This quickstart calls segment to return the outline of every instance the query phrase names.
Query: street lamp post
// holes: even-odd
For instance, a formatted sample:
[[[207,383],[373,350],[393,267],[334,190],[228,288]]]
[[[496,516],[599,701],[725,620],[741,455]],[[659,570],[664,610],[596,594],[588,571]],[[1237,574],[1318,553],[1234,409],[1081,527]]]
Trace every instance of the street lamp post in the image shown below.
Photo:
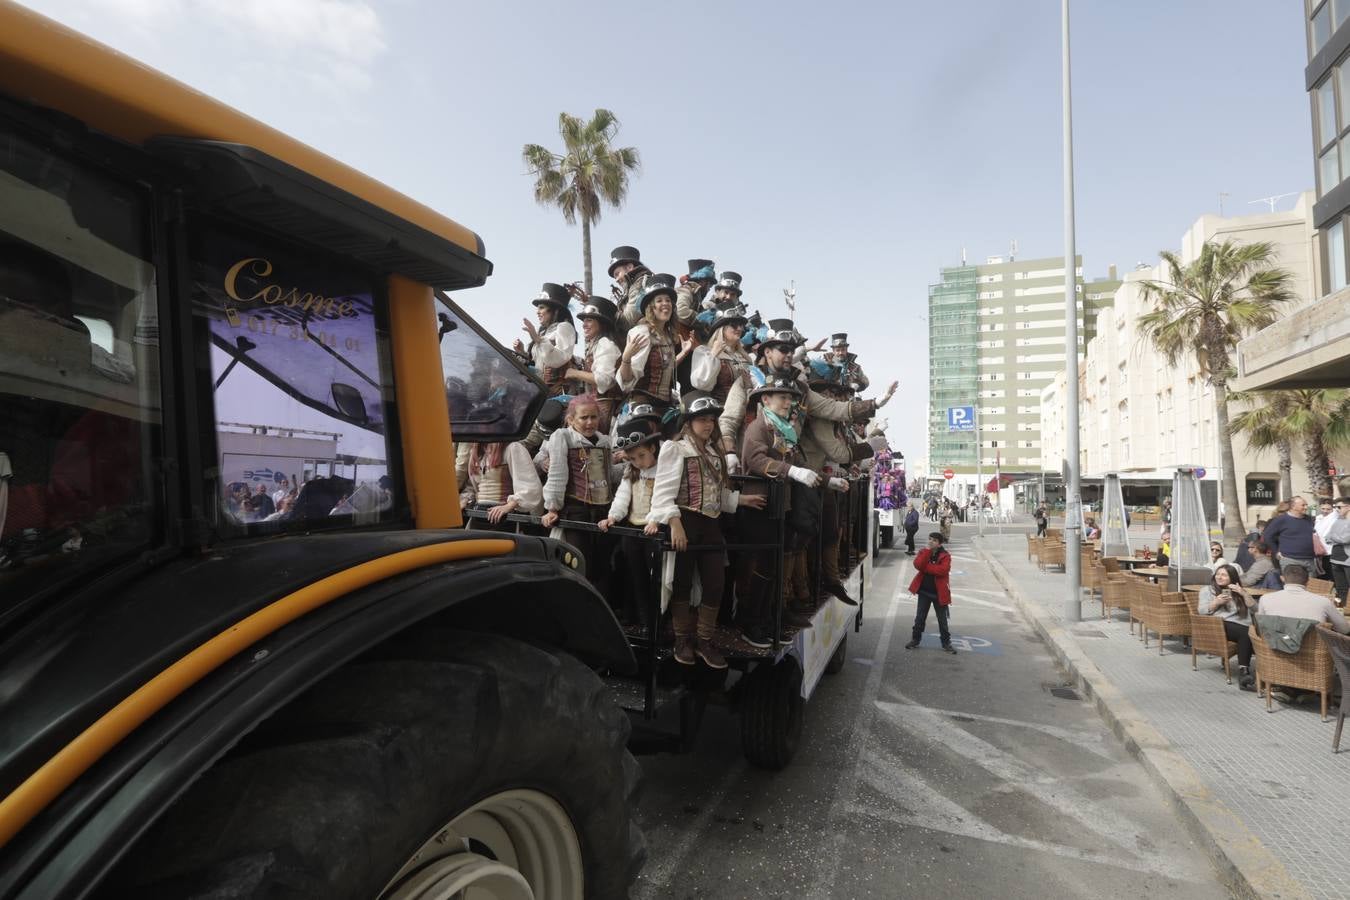
[[[1062,0],[1062,73],[1065,272],[1066,385],[1066,514],[1064,532],[1067,583],[1063,614],[1066,622],[1076,622],[1081,620],[1081,526],[1078,351],[1078,301],[1075,236],[1070,43],[1070,19],[1069,0]]]

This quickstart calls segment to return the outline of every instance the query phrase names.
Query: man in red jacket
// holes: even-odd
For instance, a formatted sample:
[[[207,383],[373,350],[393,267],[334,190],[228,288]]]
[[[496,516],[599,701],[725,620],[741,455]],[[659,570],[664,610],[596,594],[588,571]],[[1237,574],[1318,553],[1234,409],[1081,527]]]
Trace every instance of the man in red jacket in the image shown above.
[[[910,586],[910,592],[917,595],[918,603],[911,641],[905,645],[907,649],[918,648],[924,631],[930,606],[936,610],[942,650],[955,655],[948,626],[948,607],[950,603],[949,577],[951,566],[951,554],[945,550],[942,532],[931,532],[927,547],[918,554],[914,561],[916,574]]]

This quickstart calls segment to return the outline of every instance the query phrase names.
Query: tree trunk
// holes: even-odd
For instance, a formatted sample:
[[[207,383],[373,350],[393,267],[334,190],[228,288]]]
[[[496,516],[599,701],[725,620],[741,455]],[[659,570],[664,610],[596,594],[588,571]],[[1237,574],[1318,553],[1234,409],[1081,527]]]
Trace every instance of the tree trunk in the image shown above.
[[[1316,507],[1318,499],[1332,496],[1332,479],[1329,473],[1329,459],[1325,444],[1320,434],[1312,434],[1304,439],[1305,462],[1310,489],[1313,495],[1307,499],[1310,506]]]
[[[1278,500],[1288,500],[1293,496],[1292,475],[1292,448],[1289,440],[1280,440],[1277,445],[1279,476],[1279,487]]]
[[[1245,537],[1246,531],[1243,523],[1237,485],[1237,476],[1233,448],[1233,438],[1229,432],[1228,393],[1225,381],[1215,381],[1213,385],[1216,407],[1216,423],[1218,432],[1223,471],[1221,495],[1223,505],[1224,537],[1229,544],[1239,542]]]
[[[593,279],[590,219],[583,211],[582,217],[584,291],[589,296],[593,294]]]

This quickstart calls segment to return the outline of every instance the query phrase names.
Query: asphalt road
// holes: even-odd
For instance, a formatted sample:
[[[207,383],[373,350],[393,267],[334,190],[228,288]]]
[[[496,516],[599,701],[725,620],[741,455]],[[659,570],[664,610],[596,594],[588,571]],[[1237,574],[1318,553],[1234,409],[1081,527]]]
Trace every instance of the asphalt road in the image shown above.
[[[849,635],[849,660],[842,673],[826,677],[808,705],[804,743],[789,768],[775,774],[750,768],[740,753],[738,720],[726,710],[711,708],[692,754],[643,756],[646,783],[640,804],[651,855],[634,896],[641,898],[710,898],[1079,897],[1227,897],[1205,853],[1194,845],[1164,798],[1088,705],[1064,688],[1063,676],[968,544],[975,526],[957,526],[954,537],[952,630],[960,652],[954,657],[939,651],[933,616],[922,647],[906,650],[916,605],[906,590],[913,570],[902,550],[883,551],[870,593],[862,633]]]

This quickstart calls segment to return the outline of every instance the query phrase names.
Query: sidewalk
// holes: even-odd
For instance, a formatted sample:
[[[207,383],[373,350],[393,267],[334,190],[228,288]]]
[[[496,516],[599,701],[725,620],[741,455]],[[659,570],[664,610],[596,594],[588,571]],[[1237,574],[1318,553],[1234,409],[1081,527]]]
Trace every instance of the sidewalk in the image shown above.
[[[1273,715],[1266,712],[1264,701],[1225,682],[1218,659],[1199,657],[1199,671],[1192,671],[1189,650],[1170,639],[1161,658],[1152,640],[1148,651],[1129,631],[1123,612],[1103,621],[1098,601],[1083,602],[1081,623],[1066,625],[1062,618],[1066,577],[1058,572],[1043,573],[1027,558],[1024,534],[998,536],[987,532],[975,545],[1006,589],[1129,748],[1172,796],[1241,893],[1259,896],[1350,897],[1350,753],[1332,755],[1333,720],[1323,723],[1316,705],[1286,707],[1276,703]]]

